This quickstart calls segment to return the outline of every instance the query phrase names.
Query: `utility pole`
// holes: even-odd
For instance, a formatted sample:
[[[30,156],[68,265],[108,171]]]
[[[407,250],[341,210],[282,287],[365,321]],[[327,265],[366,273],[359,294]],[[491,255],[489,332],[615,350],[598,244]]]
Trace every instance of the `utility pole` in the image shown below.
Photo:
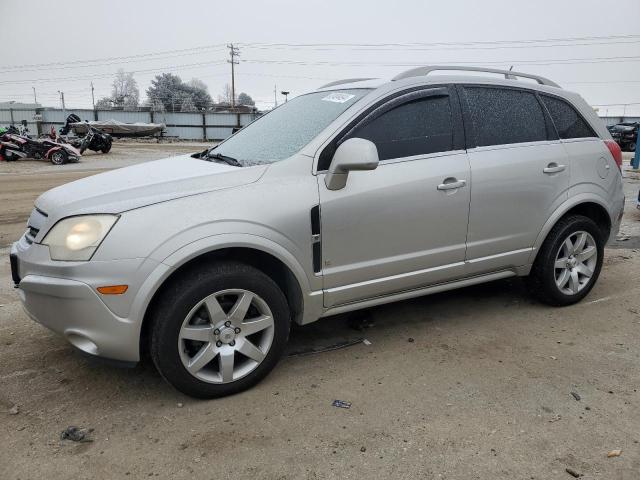
[[[32,87],[34,96],[34,103],[35,105],[33,106],[37,106],[37,102],[36,91],[35,87]]]
[[[230,60],[226,61],[231,64],[231,106],[233,110],[235,107],[235,79],[234,66],[240,62],[234,59],[240,55],[238,47],[237,49],[232,43],[227,45],[230,51]]]
[[[285,95],[285,104],[288,100],[288,94],[291,92],[287,91],[281,91],[281,93],[284,97]]]
[[[278,105],[277,98],[277,85],[274,85],[274,107],[275,109]]]
[[[61,103],[63,112],[63,115],[66,119],[66,110],[64,96],[64,92],[60,91],[57,92],[60,94]]]
[[[94,91],[94,87],[93,82],[91,82],[91,86],[92,100],[93,110],[95,110],[95,104]]]

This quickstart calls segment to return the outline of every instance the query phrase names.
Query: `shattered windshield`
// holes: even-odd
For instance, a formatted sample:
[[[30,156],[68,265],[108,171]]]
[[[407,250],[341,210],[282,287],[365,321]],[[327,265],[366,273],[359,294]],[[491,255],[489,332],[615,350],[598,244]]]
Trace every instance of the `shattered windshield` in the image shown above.
[[[352,89],[315,92],[297,97],[281,105],[241,130],[221,144],[211,149],[208,153],[209,159],[226,161],[228,163],[235,161],[242,166],[271,163],[288,158],[307,144],[343,112],[368,93],[369,89]]]

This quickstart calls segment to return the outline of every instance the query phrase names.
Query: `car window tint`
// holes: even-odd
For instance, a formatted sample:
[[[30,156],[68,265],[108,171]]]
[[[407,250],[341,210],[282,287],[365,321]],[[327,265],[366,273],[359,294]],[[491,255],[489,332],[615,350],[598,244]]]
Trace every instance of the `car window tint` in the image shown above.
[[[452,123],[449,96],[424,98],[400,105],[386,112],[353,132],[349,137],[365,138],[376,144],[380,160],[384,160],[438,152],[448,151],[452,149]]]
[[[573,107],[566,102],[557,98],[544,95],[541,95],[542,99],[550,114],[561,139],[595,137],[593,130]]]
[[[474,130],[476,146],[485,146],[547,140],[547,136],[544,113],[540,104],[533,93],[521,90],[479,87],[465,87],[464,89]]]

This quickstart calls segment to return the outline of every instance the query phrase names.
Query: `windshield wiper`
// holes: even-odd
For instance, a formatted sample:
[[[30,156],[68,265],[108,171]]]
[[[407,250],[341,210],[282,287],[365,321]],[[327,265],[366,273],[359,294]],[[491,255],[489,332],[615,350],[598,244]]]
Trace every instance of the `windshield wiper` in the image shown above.
[[[209,153],[207,156],[208,159],[221,161],[230,165],[238,167],[242,167],[243,166],[239,161],[232,157],[220,154],[221,153]]]

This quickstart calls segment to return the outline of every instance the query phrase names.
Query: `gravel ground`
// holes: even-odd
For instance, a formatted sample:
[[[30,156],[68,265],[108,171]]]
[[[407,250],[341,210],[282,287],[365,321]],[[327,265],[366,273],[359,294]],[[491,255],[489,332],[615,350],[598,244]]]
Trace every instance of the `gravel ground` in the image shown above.
[[[195,401],[172,390],[147,363],[132,369],[116,369],[81,357],[62,339],[25,317],[10,281],[7,244],[21,234],[34,199],[45,189],[108,168],[200,149],[182,144],[115,147],[110,156],[87,156],[83,164],[55,167],[36,162],[0,163],[0,371],[0,479],[201,478],[321,479],[326,478],[531,479],[572,479],[571,471],[585,479],[638,480],[640,469],[640,215],[634,207],[640,180],[636,174],[626,171],[627,210],[620,240],[608,249],[599,283],[580,305],[559,309],[538,305],[528,297],[519,280],[503,281],[367,310],[372,326],[360,332],[349,328],[349,316],[333,317],[293,331],[290,352],[366,338],[369,342],[330,352],[286,358],[264,382],[246,393],[214,401]],[[62,431],[72,425],[92,430],[84,443],[59,439]],[[331,406],[335,398],[353,403],[349,410]],[[606,457],[613,450],[621,450],[620,456]]]

